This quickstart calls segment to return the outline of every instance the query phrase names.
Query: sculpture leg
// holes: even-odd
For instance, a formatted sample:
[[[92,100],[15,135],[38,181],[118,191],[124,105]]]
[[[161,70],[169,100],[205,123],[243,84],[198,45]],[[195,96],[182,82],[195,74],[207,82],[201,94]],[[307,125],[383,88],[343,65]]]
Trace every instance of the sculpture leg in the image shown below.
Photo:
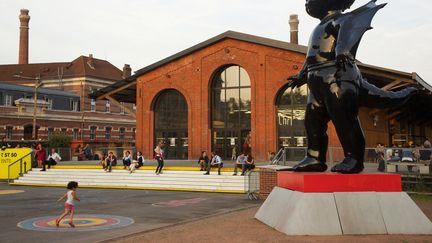
[[[357,86],[349,82],[342,82],[336,86],[331,87],[331,94],[328,95],[326,99],[326,106],[332,121],[335,125],[336,131],[344,151],[345,159],[339,164],[335,165],[332,169],[333,172],[346,173],[360,173],[364,168],[363,162],[364,158],[365,140],[364,136],[358,117],[358,90]]]
[[[327,125],[329,118],[326,110],[324,106],[319,105],[311,94],[309,97],[309,102],[306,109],[305,126],[307,134],[308,142],[307,156],[299,163],[293,167],[293,170],[297,172],[322,172],[327,170],[326,159],[326,155],[328,143],[327,129]]]

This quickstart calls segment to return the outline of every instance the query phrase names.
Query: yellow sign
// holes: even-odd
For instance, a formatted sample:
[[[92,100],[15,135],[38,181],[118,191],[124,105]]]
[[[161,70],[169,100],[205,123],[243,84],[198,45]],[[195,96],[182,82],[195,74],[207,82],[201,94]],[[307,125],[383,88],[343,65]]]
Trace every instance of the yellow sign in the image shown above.
[[[19,176],[20,172],[24,173],[31,169],[31,165],[32,157],[30,148],[7,148],[5,149],[0,149],[0,179],[8,179],[8,168],[9,170],[9,178],[14,179]],[[22,158],[22,164],[20,161]]]

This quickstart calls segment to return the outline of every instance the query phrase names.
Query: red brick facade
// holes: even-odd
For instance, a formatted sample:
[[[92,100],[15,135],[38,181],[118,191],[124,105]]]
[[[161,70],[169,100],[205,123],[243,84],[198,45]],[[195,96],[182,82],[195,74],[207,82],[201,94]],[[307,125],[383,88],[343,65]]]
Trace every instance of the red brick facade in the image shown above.
[[[276,114],[275,99],[279,91],[286,82],[287,77],[296,73],[304,61],[304,54],[278,49],[256,44],[230,39],[224,40],[143,75],[137,78],[137,111],[144,111],[137,114],[137,148],[141,149],[146,156],[152,156],[153,140],[154,116],[152,104],[159,93],[167,89],[175,89],[184,95],[188,105],[189,159],[197,158],[202,150],[211,151],[211,128],[209,122],[209,93],[212,77],[220,68],[229,65],[239,65],[246,70],[251,80],[252,103],[251,112],[252,147],[256,158],[260,160],[266,160],[267,152],[276,150]]]
[[[266,161],[269,151],[278,151],[278,134],[276,122],[277,114],[276,100],[286,83],[287,77],[296,74],[304,63],[305,53],[304,47],[259,37],[251,37],[253,41],[229,36],[233,33],[227,33],[225,38],[216,37],[175,55],[137,71],[133,77],[136,82],[137,129],[136,138],[137,149],[142,150],[145,156],[151,157],[155,146],[154,129],[154,115],[153,106],[156,99],[161,92],[171,89],[175,89],[183,95],[187,103],[188,109],[188,159],[194,159],[198,158],[202,150],[212,151],[211,106],[211,83],[215,74],[223,68],[229,65],[239,65],[248,73],[251,83],[251,140],[252,154],[257,160]],[[385,111],[366,109],[361,109],[359,115],[366,137],[366,147],[375,147],[378,142],[388,145],[393,140],[392,135],[406,132],[395,116],[390,115]],[[379,87],[385,88],[392,87],[394,80],[400,80],[408,85],[413,83],[412,75],[359,63],[360,68],[367,79]],[[333,125],[329,122],[329,147],[336,147],[332,160],[336,160],[343,155],[337,135]],[[414,124],[415,130],[410,136],[420,140],[432,133],[429,126]],[[394,132],[389,124],[393,121],[397,126]],[[401,146],[406,146],[410,140],[406,140]],[[233,35],[243,35],[238,33]]]

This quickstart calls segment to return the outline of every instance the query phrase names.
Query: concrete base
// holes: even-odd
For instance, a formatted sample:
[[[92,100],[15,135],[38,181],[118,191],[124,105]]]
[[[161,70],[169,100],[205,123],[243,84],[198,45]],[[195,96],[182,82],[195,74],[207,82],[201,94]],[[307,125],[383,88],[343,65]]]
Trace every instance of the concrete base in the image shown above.
[[[377,234],[432,234],[432,223],[405,192],[351,192],[329,193],[305,193],[293,191],[279,187],[275,187],[267,199],[256,213],[255,218],[275,229],[288,235],[354,235]]]

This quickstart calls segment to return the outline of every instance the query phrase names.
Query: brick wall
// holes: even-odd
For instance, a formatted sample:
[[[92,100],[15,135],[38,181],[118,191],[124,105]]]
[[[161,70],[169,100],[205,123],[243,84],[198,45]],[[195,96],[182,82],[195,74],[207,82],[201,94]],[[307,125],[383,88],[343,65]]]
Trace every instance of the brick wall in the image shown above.
[[[259,179],[260,181],[260,189],[259,198],[263,200],[265,200],[268,196],[275,186],[277,186],[277,172],[274,170],[261,168],[259,173],[260,177]]]

